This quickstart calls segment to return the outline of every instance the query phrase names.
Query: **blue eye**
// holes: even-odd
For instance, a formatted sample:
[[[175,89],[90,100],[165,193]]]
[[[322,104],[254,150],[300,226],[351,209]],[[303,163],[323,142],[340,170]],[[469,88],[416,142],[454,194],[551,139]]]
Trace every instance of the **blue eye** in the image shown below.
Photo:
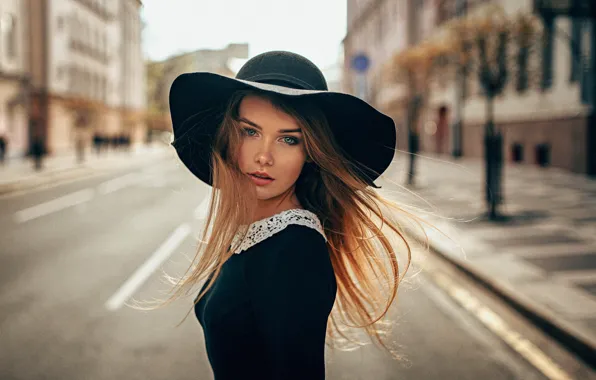
[[[243,129],[245,134],[249,136],[253,136],[255,135],[251,134],[251,132],[255,132],[257,131],[251,128],[245,128]]]
[[[293,137],[292,137],[286,136],[288,137],[284,137],[284,141],[289,145],[295,145],[299,143],[299,140],[297,138]]]

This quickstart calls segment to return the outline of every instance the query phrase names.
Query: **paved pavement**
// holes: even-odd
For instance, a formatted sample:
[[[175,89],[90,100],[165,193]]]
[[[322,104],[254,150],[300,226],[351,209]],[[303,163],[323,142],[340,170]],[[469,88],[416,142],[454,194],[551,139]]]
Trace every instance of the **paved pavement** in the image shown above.
[[[431,247],[513,303],[521,311],[579,351],[579,355],[592,355],[596,346],[596,181],[583,176],[557,169],[510,165],[504,169],[504,203],[500,210],[510,220],[490,223],[483,215],[485,208],[483,197],[484,163],[476,159],[462,159],[455,161],[449,156],[426,155],[418,159],[416,183],[412,189],[415,195],[386,181],[383,192],[409,206],[419,207],[414,211],[444,232],[448,237],[427,228],[431,241]],[[408,157],[401,153],[383,177],[402,186],[405,182]]]
[[[212,379],[200,326],[192,314],[177,327],[191,307],[196,292],[164,308],[151,312],[143,312],[126,307],[124,303],[131,299],[147,301],[166,297],[169,287],[163,275],[182,276],[195,252],[197,233],[202,222],[201,210],[209,190],[193,177],[171,156],[158,163],[107,175],[0,199],[0,336],[0,379]],[[459,380],[498,379],[545,380],[545,376],[433,282],[426,271],[401,288],[399,299],[391,310],[392,319],[398,322],[388,340],[399,344],[398,351],[407,358],[401,362],[393,360],[372,344],[350,352],[327,351],[327,379],[347,380],[368,379],[390,380],[397,379],[455,379]],[[25,220],[17,216],[25,210],[40,210],[41,205],[55,204],[55,199],[60,199],[60,208],[42,208],[47,212]],[[86,199],[72,198],[73,194],[90,194]],[[560,378],[586,379],[586,376]]]

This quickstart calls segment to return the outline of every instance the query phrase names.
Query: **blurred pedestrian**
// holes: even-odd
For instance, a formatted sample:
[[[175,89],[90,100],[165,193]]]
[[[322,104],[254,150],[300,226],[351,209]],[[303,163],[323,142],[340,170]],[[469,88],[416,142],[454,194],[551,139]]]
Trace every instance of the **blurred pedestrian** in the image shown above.
[[[448,132],[448,108],[443,104],[438,111],[437,127],[435,135],[435,145],[436,143],[435,149],[437,154],[443,154],[444,143]]]
[[[101,148],[102,140],[100,135],[96,132],[95,132],[93,136],[93,143],[96,154],[98,157],[101,153]]]
[[[83,163],[85,159],[85,149],[87,134],[87,129],[80,124],[75,126],[74,130],[75,148],[76,158],[78,163]]]
[[[392,352],[382,341],[382,327],[376,318],[384,317],[395,296],[399,281],[396,249],[389,242],[388,231],[393,231],[399,239],[405,239],[393,214],[382,213],[380,205],[403,211],[379,194],[373,181],[391,164],[395,150],[396,132],[393,120],[358,98],[347,94],[330,92],[321,70],[304,57],[288,52],[268,52],[253,58],[245,64],[234,79],[210,73],[181,74],[170,89],[170,108],[174,133],[173,145],[180,159],[197,178],[214,188],[203,234],[206,244],[199,247],[198,263],[192,265],[192,273],[176,286],[174,298],[201,281],[206,280],[195,300],[194,312],[203,329],[209,360],[216,379],[323,379],[325,375],[324,347],[327,334],[332,338],[348,323],[370,328],[365,330]]]
[[[3,133],[0,133],[0,164],[4,165],[7,150],[8,140],[7,136]]]
[[[38,135],[35,135],[32,140],[31,147],[31,154],[33,158],[35,171],[40,171],[43,167],[43,157],[45,153],[44,141],[42,137]]]
[[[8,131],[8,129],[4,120],[4,118],[0,118],[0,164],[4,164],[7,153],[9,140]]]

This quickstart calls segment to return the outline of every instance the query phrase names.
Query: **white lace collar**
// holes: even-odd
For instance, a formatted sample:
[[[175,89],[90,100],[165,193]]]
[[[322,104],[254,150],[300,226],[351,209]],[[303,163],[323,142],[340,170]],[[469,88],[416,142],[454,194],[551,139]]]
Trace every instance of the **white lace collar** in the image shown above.
[[[326,237],[319,219],[315,214],[307,210],[301,209],[286,210],[267,218],[255,222],[250,225],[246,236],[234,253],[238,254],[281,231],[291,224],[296,224],[312,228],[318,231],[323,237],[327,241]],[[234,246],[241,237],[240,232],[233,238],[232,246]]]

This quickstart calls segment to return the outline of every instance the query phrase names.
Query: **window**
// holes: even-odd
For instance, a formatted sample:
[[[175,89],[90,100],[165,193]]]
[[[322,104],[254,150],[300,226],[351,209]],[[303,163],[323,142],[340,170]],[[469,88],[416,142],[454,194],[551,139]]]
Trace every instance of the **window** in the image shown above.
[[[77,14],[71,14],[70,31],[71,38],[78,42],[81,42],[82,32],[82,24]]]
[[[512,161],[517,163],[525,161],[524,160],[524,146],[520,143],[515,142],[511,147],[511,153]]]
[[[86,95],[84,96],[88,96],[90,95],[91,87],[91,83],[90,76],[89,72],[85,71],[83,74],[83,85],[84,83],[83,89],[83,93]]]
[[[107,37],[105,31],[103,34],[102,32],[101,43],[101,49],[100,47],[102,54],[106,55],[105,54],[107,53]]]
[[[100,51],[101,47],[101,38],[99,30],[96,29],[95,32],[94,39],[93,53]]]
[[[386,15],[385,6],[385,2],[382,2],[377,10],[377,21],[376,19],[377,27],[377,32],[376,30],[377,37],[375,42],[378,44],[382,43],[384,39],[385,33],[386,20],[385,19]]]
[[[2,32],[3,37],[3,41],[6,45],[6,54],[9,59],[15,59],[17,55],[17,30],[16,19],[13,14],[4,14],[0,20],[0,29]]]
[[[571,19],[571,26],[570,51],[570,82],[576,82],[579,80],[581,68],[582,51],[581,47],[582,43],[582,20],[578,19]]]
[[[88,27],[85,24],[81,23],[82,35],[82,40],[85,45],[85,46],[89,46],[90,42],[90,35]]]
[[[70,92],[73,92],[75,80],[74,76],[75,74],[74,66],[72,65],[68,67],[68,88]]]
[[[516,90],[521,93],[528,89],[529,85],[528,65],[529,63],[530,48],[529,44],[524,44],[522,40],[519,45],[516,59],[517,61],[517,71]]]
[[[107,100],[107,80],[105,76],[103,78],[102,76],[101,89],[101,98],[105,103]]]
[[[94,99],[98,99],[99,97],[99,89],[100,91],[99,84],[99,76],[96,74],[92,74],[92,98]]]
[[[69,87],[71,92],[75,94],[79,94],[80,90],[80,86],[81,82],[80,73],[79,69],[76,66],[72,65],[69,69],[70,74],[69,77]]]
[[[57,29],[58,31],[62,31],[64,27],[65,21],[63,16],[58,16],[56,26],[57,24]]]
[[[553,72],[554,50],[554,18],[550,17],[544,19],[544,34],[542,48],[542,74],[541,87],[543,91],[551,87],[553,82]]]

